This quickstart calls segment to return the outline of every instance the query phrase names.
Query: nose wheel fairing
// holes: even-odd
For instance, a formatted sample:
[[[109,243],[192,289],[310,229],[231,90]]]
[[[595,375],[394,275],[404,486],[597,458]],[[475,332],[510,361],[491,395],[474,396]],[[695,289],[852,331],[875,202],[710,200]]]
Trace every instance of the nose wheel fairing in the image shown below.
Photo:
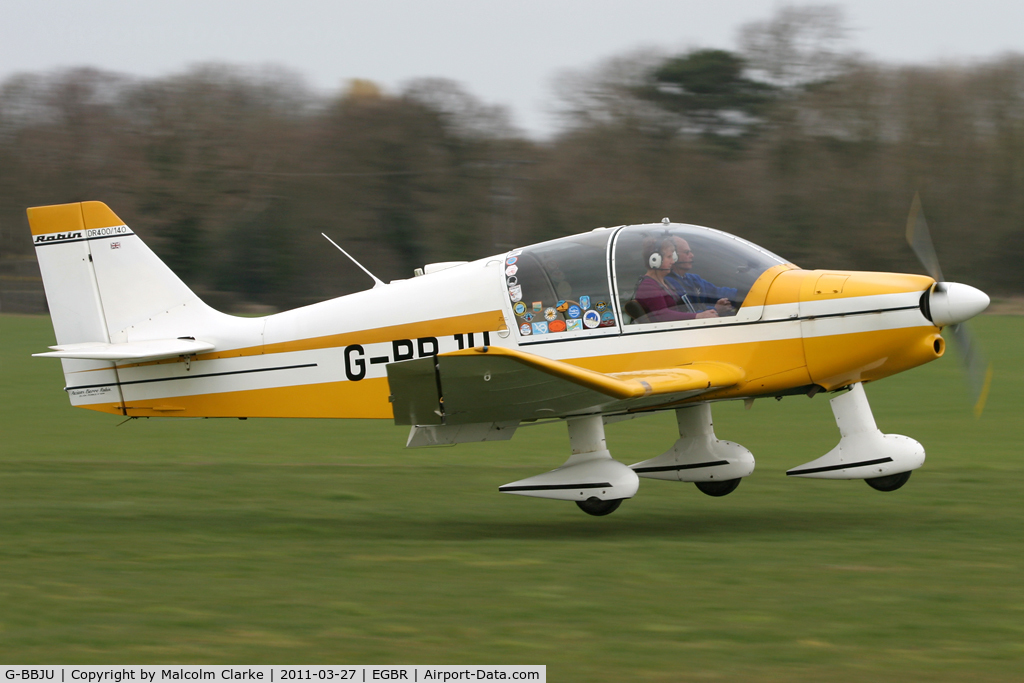
[[[877,427],[862,385],[858,383],[851,386],[850,391],[830,401],[841,436],[839,444],[824,456],[787,471],[787,476],[828,479],[872,479],[909,472],[922,466],[925,459],[925,452],[920,443],[906,436],[882,433]]]

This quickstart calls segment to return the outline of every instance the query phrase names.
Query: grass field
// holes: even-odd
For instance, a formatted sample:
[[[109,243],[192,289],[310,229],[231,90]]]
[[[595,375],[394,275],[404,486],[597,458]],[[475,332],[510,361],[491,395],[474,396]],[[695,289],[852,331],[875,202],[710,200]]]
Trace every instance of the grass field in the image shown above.
[[[954,355],[867,388],[880,429],[918,438],[929,452],[925,466],[898,493],[877,493],[861,482],[789,480],[783,471],[825,453],[839,440],[826,396],[757,401],[749,412],[736,402],[714,406],[718,435],[747,445],[758,459],[757,470],[730,497],[709,499],[689,484],[642,480],[639,495],[607,518],[586,517],[573,504],[500,495],[497,486],[560,465],[569,450],[564,426],[523,428],[511,442],[405,451],[406,429],[372,421],[140,420],[130,422],[68,406],[58,361],[28,357],[54,342],[48,317],[0,317],[0,663],[163,663],[546,664],[551,681],[965,681],[1024,680],[1024,471],[1020,418],[1024,393],[1024,317],[981,317],[974,326],[998,371],[986,413],[974,420]],[[660,453],[676,438],[670,414],[608,426],[612,454],[628,464]]]

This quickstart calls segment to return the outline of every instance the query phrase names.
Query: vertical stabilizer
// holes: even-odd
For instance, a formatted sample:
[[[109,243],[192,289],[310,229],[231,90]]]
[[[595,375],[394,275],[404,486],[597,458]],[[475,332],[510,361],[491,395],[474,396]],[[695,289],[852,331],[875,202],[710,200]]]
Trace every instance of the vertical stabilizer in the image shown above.
[[[27,213],[58,346],[94,343],[122,344],[128,342],[173,338],[193,334],[199,320],[221,315],[211,310],[102,202],[78,203],[29,208]],[[71,400],[74,405],[122,403],[115,364],[105,361],[63,358],[62,362]]]

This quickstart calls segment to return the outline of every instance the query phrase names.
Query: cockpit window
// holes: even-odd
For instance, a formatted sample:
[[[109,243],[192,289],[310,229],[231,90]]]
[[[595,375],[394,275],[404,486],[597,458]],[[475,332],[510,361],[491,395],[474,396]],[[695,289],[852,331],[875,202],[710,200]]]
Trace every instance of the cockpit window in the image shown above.
[[[610,294],[608,272],[608,242],[614,230],[601,230],[555,240],[510,252],[506,255],[505,266],[506,283],[520,339],[539,337],[552,338],[569,338],[577,336],[588,336],[601,328],[615,327],[617,324]]]
[[[623,227],[615,241],[615,272],[620,306],[627,324],[659,323],[735,316],[752,285],[764,271],[787,261],[740,238],[712,229],[695,226],[673,224]]]

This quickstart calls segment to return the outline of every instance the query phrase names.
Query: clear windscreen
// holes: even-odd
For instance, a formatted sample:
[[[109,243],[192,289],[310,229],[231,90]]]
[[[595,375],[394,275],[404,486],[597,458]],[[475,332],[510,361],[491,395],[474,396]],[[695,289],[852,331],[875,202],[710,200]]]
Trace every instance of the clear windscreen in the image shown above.
[[[625,324],[688,319],[715,308],[719,300],[726,299],[730,305],[719,305],[718,310],[722,316],[735,315],[753,284],[763,272],[774,266],[786,263],[783,259],[747,241],[719,231],[697,226],[679,225],[646,225],[628,227],[621,230],[616,238],[614,259],[616,280],[620,306],[626,314]],[[652,268],[652,263],[660,261],[659,268]],[[650,258],[655,251],[659,257]]]

